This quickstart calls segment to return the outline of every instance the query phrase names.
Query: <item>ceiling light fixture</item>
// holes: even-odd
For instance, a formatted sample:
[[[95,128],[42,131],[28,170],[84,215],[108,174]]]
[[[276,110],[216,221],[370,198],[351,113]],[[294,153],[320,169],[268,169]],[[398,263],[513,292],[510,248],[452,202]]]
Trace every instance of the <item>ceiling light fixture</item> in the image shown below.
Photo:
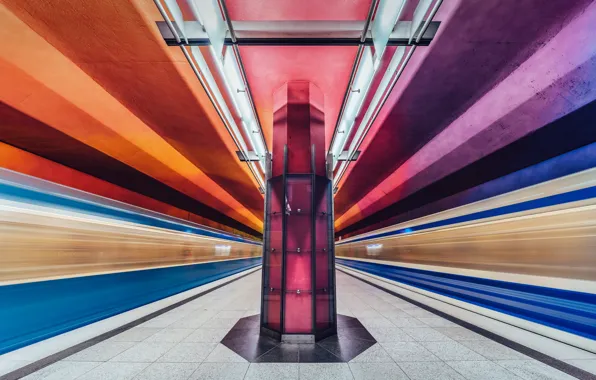
[[[343,114],[339,126],[336,130],[348,131],[339,138],[334,135],[331,151],[334,157],[333,169],[337,167],[337,160],[341,155],[347,158],[341,164],[334,178],[334,184],[335,190],[346,171],[349,164],[359,148],[395,85],[416,49],[416,45],[411,42],[419,43],[425,33],[443,0],[420,0],[414,12],[413,20],[410,25],[409,38],[410,47],[401,46],[397,47],[390,62],[358,127],[352,139],[347,153],[343,151],[345,145],[349,138],[354,123],[342,124],[344,120]],[[379,66],[391,34],[395,30],[405,5],[405,0],[380,0],[372,25],[372,32],[374,51],[374,70]],[[357,117],[358,114],[352,116]]]
[[[337,130],[346,132],[340,135],[336,134],[333,139],[330,150],[333,156],[333,170],[337,166],[338,160],[347,142],[356,119],[361,109],[370,88],[370,85],[379,66],[390,36],[394,29],[404,7],[405,0],[379,0],[377,4],[376,13],[372,7],[369,16],[376,15],[370,24],[373,41],[374,52],[370,46],[363,46],[361,56],[353,80],[351,88],[341,114]],[[363,35],[365,38],[368,34],[369,23],[367,21]]]
[[[199,47],[190,46],[190,55],[184,46],[180,47],[211,100],[238,149],[247,157],[252,154],[246,139],[259,158],[260,172],[253,161],[246,161],[262,192],[265,187],[263,176],[265,169],[264,159],[267,153],[266,145],[248,92],[239,67],[235,51],[231,47],[225,48],[224,43],[228,28],[222,16],[217,0],[189,0],[188,3],[195,17],[202,26],[209,38],[209,46],[213,59],[243,127],[245,134],[240,131],[236,122]],[[155,3],[177,41],[185,40],[188,45],[184,30],[184,23],[181,11],[176,0],[164,0],[167,8],[177,24],[173,25],[159,0],[154,0]]]

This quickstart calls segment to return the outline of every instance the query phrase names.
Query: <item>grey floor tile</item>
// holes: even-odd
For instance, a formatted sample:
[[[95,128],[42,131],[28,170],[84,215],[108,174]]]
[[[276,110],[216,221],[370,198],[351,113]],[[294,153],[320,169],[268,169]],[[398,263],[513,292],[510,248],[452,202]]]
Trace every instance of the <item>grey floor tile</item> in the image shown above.
[[[403,311],[413,317],[422,318],[432,318],[437,317],[437,315],[431,312],[421,308],[414,308],[410,309],[406,309]]]
[[[486,340],[487,338],[470,330],[463,327],[458,326],[456,327],[435,327],[435,330],[447,336],[452,339],[457,341],[464,340]]]
[[[223,310],[217,313],[214,317],[215,318],[234,318],[238,319],[243,317],[246,311],[247,310],[244,309],[240,310]]]
[[[123,332],[109,339],[112,341],[125,342],[139,342],[144,340],[157,333],[163,329],[159,328],[153,328],[143,327],[137,326]]]
[[[218,343],[179,343],[157,360],[161,362],[181,363],[183,362],[194,363],[200,363],[214,350]]]
[[[149,365],[148,363],[124,363],[108,362],[102,364],[81,376],[76,380],[125,380],[132,379]]]
[[[418,317],[418,319],[428,326],[431,327],[457,327],[458,325],[446,319],[439,317]]]
[[[204,328],[226,328],[230,329],[238,322],[239,318],[215,318],[215,317],[204,323],[201,327]]]
[[[364,326],[367,328],[386,327],[393,327],[394,325],[389,319],[382,317],[378,317],[380,318],[358,318],[358,319],[362,324]]]
[[[403,331],[401,328],[395,327],[389,327],[385,328],[371,328],[367,329],[372,336],[380,343],[391,342],[397,342],[414,341],[414,339]]]
[[[187,329],[195,329],[199,328],[207,322],[214,316],[211,315],[189,315],[178,321],[172,324],[170,327],[180,328]]]
[[[398,362],[399,365],[411,380],[465,380],[465,378],[451,367],[442,362]]]
[[[300,363],[299,365],[300,379],[309,380],[345,380],[354,379],[347,363]]]
[[[515,379],[519,380],[520,378],[504,368],[493,362],[489,361],[450,361],[446,363],[469,380],[510,380]]]
[[[0,359],[0,376],[4,374],[8,373],[23,367],[31,363],[31,361],[25,360],[12,360]]]
[[[355,380],[408,380],[408,376],[400,369],[398,365],[393,362],[389,363],[348,363]]]
[[[396,362],[423,361],[440,361],[440,359],[438,358],[419,343],[415,342],[395,342],[393,343],[383,343],[381,344],[386,351]]]
[[[391,309],[383,310],[379,311],[379,312],[382,316],[391,320],[391,319],[396,318],[410,318],[410,316],[406,313],[400,309],[394,307]]]
[[[579,368],[589,372],[593,374],[596,374],[596,359],[580,359],[576,360],[566,360],[568,363]]]
[[[260,314],[260,308],[253,308],[255,309],[250,309],[245,312],[243,316],[243,317],[247,317],[255,315]]]
[[[175,322],[179,320],[179,318],[173,317],[165,317],[162,315],[149,320],[149,321],[143,323],[143,324],[139,325],[140,327],[157,328],[165,328],[169,326]]]
[[[383,312],[400,311],[400,310],[390,303],[384,300],[374,305],[375,310],[376,310],[382,314]]]
[[[189,378],[198,367],[200,363],[154,363],[150,365],[134,378],[134,380],[185,380]]]
[[[530,380],[571,380],[575,378],[543,363],[535,360],[506,360],[502,361],[496,361],[496,363],[507,369],[522,378]]]
[[[388,302],[397,307],[403,310],[404,309],[410,308],[414,305],[409,302],[404,300],[397,297],[392,298],[394,299],[388,301]]]
[[[421,321],[416,318],[412,317],[401,317],[397,316],[399,317],[390,317],[389,319],[394,326],[402,328],[409,327],[429,327]]]
[[[175,328],[169,327],[158,332],[154,334],[146,339],[147,342],[167,342],[176,343],[181,341],[195,331],[194,329],[187,329]]]
[[[183,340],[183,342],[189,342],[212,343],[219,343],[225,336],[228,333],[229,329],[213,329],[199,328],[192,333]]]
[[[246,360],[225,346],[223,344],[219,343],[208,356],[204,361],[205,362],[227,363],[228,362],[247,362]]]
[[[164,342],[141,342],[114,357],[111,361],[118,362],[153,362],[158,359],[173,347],[176,343]]]
[[[486,339],[488,340],[462,341],[459,342],[474,351],[491,360],[499,360],[516,359],[521,360],[528,359],[528,357],[516,351],[498,343],[494,341]]]
[[[90,347],[79,352],[64,359],[66,361],[83,361],[90,362],[88,361],[102,362],[107,361],[136,345],[136,342],[115,342],[107,340]]]
[[[196,371],[191,375],[190,380],[243,380],[249,366],[249,363],[202,363]]]
[[[370,363],[393,362],[393,360],[381,345],[377,343],[360,354],[351,360],[350,362],[359,363]]]
[[[351,317],[355,317],[355,316],[351,310],[347,309],[341,309],[341,312],[338,308],[338,314]]]
[[[361,309],[353,310],[353,313],[355,317],[360,318],[383,318],[383,315],[376,310],[369,308],[364,308],[366,309]]]
[[[74,379],[88,372],[102,363],[98,362],[69,362],[61,361],[36,371],[36,372],[25,377],[22,379],[29,380],[67,380]]]
[[[451,341],[451,339],[434,329],[429,327],[419,328],[409,328],[407,327],[402,329],[405,333],[409,335],[416,341],[426,342],[431,341]]]
[[[475,360],[477,361],[486,360],[486,358],[455,341],[435,341],[431,342],[421,342],[422,345],[442,360],[447,361]]]
[[[298,364],[294,363],[251,363],[246,373],[245,380],[295,380],[299,379],[299,369]]]

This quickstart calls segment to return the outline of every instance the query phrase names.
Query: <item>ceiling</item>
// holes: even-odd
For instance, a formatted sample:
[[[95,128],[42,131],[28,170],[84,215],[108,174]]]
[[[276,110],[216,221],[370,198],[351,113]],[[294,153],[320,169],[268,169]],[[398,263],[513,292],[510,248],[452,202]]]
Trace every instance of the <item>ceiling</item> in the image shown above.
[[[0,140],[6,144],[210,220],[240,232],[257,236],[262,232],[263,198],[249,167],[237,159],[235,143],[180,49],[165,44],[155,22],[164,20],[152,0],[124,0],[116,2],[93,0],[40,2],[35,0],[3,0],[0,4],[0,82]],[[423,206],[540,161],[596,141],[592,129],[577,124],[577,116],[587,124],[594,118],[596,49],[590,41],[590,24],[596,21],[596,6],[593,0],[528,0],[520,2],[496,0],[444,0],[434,19],[442,22],[430,47],[418,47],[362,143],[360,158],[350,165],[338,185],[335,201],[336,233],[345,236],[383,226]],[[239,46],[239,51],[265,140],[271,146],[273,92],[289,80],[307,80],[316,84],[325,95],[326,143],[331,141],[358,48],[353,46]],[[371,4],[370,0],[226,0],[231,21],[365,20]],[[570,144],[557,144],[566,130],[577,134]],[[412,19],[413,6],[407,7],[402,17]],[[384,59],[385,68],[393,49],[387,49]],[[516,156],[515,165],[499,164]]]

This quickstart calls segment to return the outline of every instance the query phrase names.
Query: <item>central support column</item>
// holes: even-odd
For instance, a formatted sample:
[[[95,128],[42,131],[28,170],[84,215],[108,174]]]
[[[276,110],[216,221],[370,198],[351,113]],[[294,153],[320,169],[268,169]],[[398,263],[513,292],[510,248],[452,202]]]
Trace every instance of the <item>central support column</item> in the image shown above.
[[[312,342],[336,333],[335,280],[333,245],[333,215],[331,181],[327,176],[323,103],[323,95],[319,88],[309,82],[298,81],[285,84],[274,95],[274,112],[272,156],[268,164],[263,257],[263,280],[261,326],[262,332],[284,341],[301,342]]]

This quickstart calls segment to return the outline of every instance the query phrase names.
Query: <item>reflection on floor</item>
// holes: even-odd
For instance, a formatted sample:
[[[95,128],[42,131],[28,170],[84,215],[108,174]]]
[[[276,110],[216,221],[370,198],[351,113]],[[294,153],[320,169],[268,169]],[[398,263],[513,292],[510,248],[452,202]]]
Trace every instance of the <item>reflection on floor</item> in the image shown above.
[[[409,379],[413,380],[440,379],[572,379],[573,377],[448,321],[432,313],[340,272],[337,273],[338,313],[356,317],[378,342],[347,363],[250,363],[220,342],[239,320],[259,313],[261,271],[259,271],[219,289],[32,374],[27,379],[157,379],[161,380],[174,379],[326,379]]]

